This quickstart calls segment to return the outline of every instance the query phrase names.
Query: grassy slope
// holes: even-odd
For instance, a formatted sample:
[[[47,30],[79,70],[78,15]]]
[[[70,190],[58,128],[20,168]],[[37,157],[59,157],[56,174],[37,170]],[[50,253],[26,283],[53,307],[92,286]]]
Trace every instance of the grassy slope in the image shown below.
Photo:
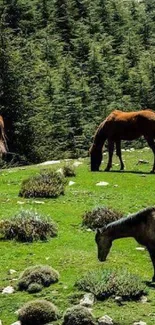
[[[120,168],[116,165],[113,166],[113,172],[105,173],[100,172],[96,173],[90,173],[89,168],[88,161],[85,160],[81,166],[77,167],[77,176],[73,180],[77,183],[72,186],[67,186],[65,195],[55,200],[50,199],[40,200],[46,202],[43,204],[37,204],[34,199],[24,199],[18,197],[19,188],[22,180],[38,171],[41,167],[33,166],[24,169],[18,168],[7,170],[2,170],[0,174],[0,218],[11,216],[21,209],[21,206],[26,209],[33,208],[45,215],[50,215],[57,223],[59,227],[59,236],[46,243],[23,244],[6,241],[0,241],[0,289],[15,282],[10,279],[17,276],[27,266],[38,264],[49,264],[58,270],[61,274],[61,278],[59,283],[50,287],[35,295],[30,295],[24,292],[17,292],[12,295],[0,295],[0,318],[5,325],[10,324],[18,318],[14,312],[21,307],[24,302],[39,297],[45,298],[54,302],[62,312],[73,303],[73,295],[76,290],[74,286],[75,281],[83,274],[89,270],[117,267],[126,268],[130,271],[141,276],[144,280],[150,280],[152,276],[152,266],[150,260],[146,251],[138,251],[134,248],[139,245],[132,239],[124,239],[115,241],[112,248],[106,263],[101,263],[97,260],[96,251],[96,246],[94,240],[94,233],[85,231],[81,229],[81,217],[84,212],[103,205],[120,210],[125,214],[137,211],[145,207],[155,204],[154,197],[154,188],[155,176],[148,173],[152,166],[152,154],[147,150],[132,152],[127,152],[123,153],[126,164],[126,172],[120,173],[114,172]],[[132,324],[135,321],[142,320],[146,321],[148,325],[154,324],[155,318],[155,314],[153,310],[155,302],[155,293],[152,287],[149,291],[149,300],[146,304],[131,302],[120,307],[111,300],[96,303],[93,308],[93,311],[96,316],[101,316],[106,313],[122,325]],[[149,165],[137,165],[138,159],[144,159],[150,161]],[[96,183],[100,181],[106,181],[110,184],[105,187],[97,187]],[[15,269],[18,273],[11,276],[7,274],[9,269]],[[116,156],[113,163],[118,163]],[[18,202],[24,202],[23,206]]]

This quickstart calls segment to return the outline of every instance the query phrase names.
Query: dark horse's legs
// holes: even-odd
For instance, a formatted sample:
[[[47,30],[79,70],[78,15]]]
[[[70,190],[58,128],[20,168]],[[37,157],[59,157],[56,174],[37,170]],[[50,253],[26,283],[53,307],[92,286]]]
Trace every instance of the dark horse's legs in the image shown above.
[[[114,149],[114,141],[108,140],[108,149],[109,157],[107,167],[106,166],[105,171],[109,171],[112,166],[112,160]]]
[[[154,173],[155,171],[155,143],[153,138],[149,138],[145,137],[146,140],[149,146],[152,150],[154,155],[154,161],[153,166],[151,172],[152,173]]]
[[[154,274],[152,278],[152,281],[155,282],[155,249],[153,250],[154,249],[149,249],[148,247],[148,251],[150,255],[150,256],[153,266],[154,270]]]
[[[121,141],[116,141],[116,154],[119,158],[120,162],[120,170],[124,170],[124,164],[122,159],[121,150]]]

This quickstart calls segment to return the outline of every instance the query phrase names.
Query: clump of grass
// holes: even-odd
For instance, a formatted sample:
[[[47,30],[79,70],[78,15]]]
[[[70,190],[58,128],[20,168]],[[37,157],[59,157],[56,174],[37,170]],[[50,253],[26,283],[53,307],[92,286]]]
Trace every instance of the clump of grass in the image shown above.
[[[31,210],[22,210],[13,217],[9,219],[1,220],[0,223],[0,234],[1,238],[12,240],[14,239],[21,242],[31,242],[35,241],[40,240],[44,241],[51,237],[53,237],[57,236],[57,232],[58,232],[56,224],[51,220],[39,214],[35,211]]]
[[[43,287],[47,287],[54,283],[58,282],[59,278],[59,273],[53,268],[47,265],[39,265],[31,267],[25,269],[21,274],[18,281],[17,285],[19,290],[24,290],[29,292],[30,293],[38,292],[42,290]]]
[[[97,208],[96,208],[91,211],[86,212],[83,216],[82,219],[82,226],[85,226],[93,230],[97,228],[100,228],[105,226],[109,223],[119,219],[124,216],[123,215],[121,212],[110,209],[106,207],[99,207]]]
[[[62,168],[62,170],[64,177],[72,177],[76,176],[75,170],[73,166],[69,165],[64,165]]]
[[[123,300],[137,300],[143,295],[147,295],[147,289],[142,281],[139,276],[132,274],[125,270],[106,270],[100,271],[89,272],[82,278],[76,283],[79,289],[90,292],[94,294],[98,300],[102,300],[110,297],[111,296],[121,296]]]
[[[87,308],[79,305],[77,305],[71,308],[67,309],[64,315],[64,319],[62,325],[96,325],[96,322],[93,315],[92,314]]]
[[[39,175],[31,177],[27,179],[22,182],[21,189],[19,193],[19,197],[20,196],[27,198],[35,197],[54,198],[64,194],[65,186],[66,181],[65,180],[64,176],[59,173],[55,171],[47,170],[43,170],[45,171],[41,171]]]
[[[18,318],[21,322],[21,325],[40,325],[48,323],[54,320],[57,320],[59,316],[57,307],[52,303],[48,301],[44,300],[36,300],[26,303],[19,311]]]

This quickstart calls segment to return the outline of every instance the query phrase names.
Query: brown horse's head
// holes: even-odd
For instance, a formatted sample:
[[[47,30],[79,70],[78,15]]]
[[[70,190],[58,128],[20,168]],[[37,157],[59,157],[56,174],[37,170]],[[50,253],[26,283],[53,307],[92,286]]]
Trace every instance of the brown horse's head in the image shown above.
[[[91,161],[91,171],[99,171],[99,167],[101,163],[102,159],[102,148],[98,147],[94,144],[93,143],[92,148],[91,146],[89,153],[90,151]]]
[[[97,229],[97,233],[96,234],[95,239],[98,249],[98,258],[101,262],[105,261],[108,254],[112,245],[112,241],[110,237],[109,237],[107,233],[106,235],[106,230],[102,229]]]

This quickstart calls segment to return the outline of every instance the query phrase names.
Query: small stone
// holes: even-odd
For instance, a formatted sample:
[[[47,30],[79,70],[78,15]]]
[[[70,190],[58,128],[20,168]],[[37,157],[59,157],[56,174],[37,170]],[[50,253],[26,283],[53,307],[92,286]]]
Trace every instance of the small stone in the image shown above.
[[[67,185],[71,186],[75,184],[75,182],[73,181],[69,181],[69,184]]]
[[[0,325],[2,325],[2,321],[0,319]]]
[[[7,286],[7,287],[3,289],[2,294],[10,294],[14,293],[15,290],[14,289],[12,286]]]
[[[59,174],[63,175],[63,169],[61,168],[57,170],[57,173],[61,173]]]
[[[143,296],[145,295],[141,296],[140,301],[142,303],[147,303],[148,299],[147,300],[147,296]]]
[[[123,301],[121,296],[117,296],[116,295],[115,300],[118,304],[121,304],[122,302]]]
[[[143,247],[136,247],[136,250],[143,251],[146,249]]]
[[[77,167],[83,163],[81,162],[76,161],[76,162],[73,163],[73,166],[76,167]]]
[[[42,163],[41,163],[37,165],[44,165],[42,166],[46,165],[44,166],[49,165],[56,164],[60,163],[60,160],[53,160],[51,161],[46,161]]]
[[[94,301],[95,299],[93,294],[92,293],[88,293],[84,295],[84,296],[80,301],[80,305],[87,307],[91,307],[94,303]]]
[[[150,163],[146,160],[139,159],[137,164],[148,164]]]
[[[11,324],[12,325],[21,325],[21,323],[22,322],[18,321]]]
[[[101,181],[98,183],[96,183],[96,186],[106,186],[110,184],[107,182]]]
[[[104,316],[98,319],[98,324],[101,325],[113,325],[114,324],[112,318],[107,315]]]
[[[8,272],[8,274],[12,275],[13,274],[17,272],[16,270],[12,269],[11,268]]]

